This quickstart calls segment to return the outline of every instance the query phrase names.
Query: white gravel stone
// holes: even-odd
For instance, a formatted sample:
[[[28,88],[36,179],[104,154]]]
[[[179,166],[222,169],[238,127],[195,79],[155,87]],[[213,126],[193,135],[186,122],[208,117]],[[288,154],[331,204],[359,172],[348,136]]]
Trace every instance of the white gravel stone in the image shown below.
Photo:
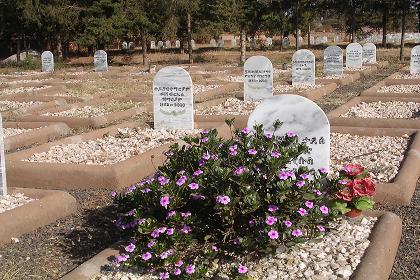
[[[12,88],[0,90],[0,95],[6,95],[22,93],[30,93],[46,89],[50,88],[53,86],[45,85],[44,86],[38,87],[26,87]]]
[[[240,258],[234,263],[226,264],[221,266],[221,271],[215,279],[230,279],[225,273],[233,267],[237,267],[239,263],[245,265],[249,268],[247,275],[250,279],[267,280],[289,279],[293,280],[300,279],[322,280],[341,279],[349,279],[360,262],[363,255],[370,243],[368,239],[372,229],[378,218],[367,217],[360,219],[340,219],[335,225],[336,230],[332,230],[321,240],[300,244],[288,249],[282,246],[277,250],[275,255],[268,256],[256,261],[246,261]],[[146,273],[138,272],[133,269],[113,268],[109,267],[100,274],[90,279],[93,280],[119,280],[128,279],[135,280],[158,279],[157,277]]]
[[[195,110],[195,114],[198,115],[247,115],[251,113],[255,108],[255,107],[261,103],[261,101],[246,101],[240,100],[236,98],[229,98],[223,103],[218,105],[196,109]]]
[[[48,73],[33,71],[29,71],[27,72],[16,72],[9,74],[0,74],[0,77],[9,77],[13,78],[20,77],[25,77],[39,75],[47,74]]]
[[[278,85],[274,87],[274,93],[278,93],[295,92],[302,92],[311,90],[316,89],[322,87],[322,85],[318,85],[320,84],[316,85]]]
[[[4,138],[5,138],[21,134],[31,131],[32,131],[32,129],[28,129],[12,128],[3,128],[3,132]]]
[[[363,66],[360,68],[352,68],[344,67],[343,69],[344,71],[355,72],[361,71],[371,68],[370,66]]]
[[[402,93],[400,94],[409,93],[420,93],[420,84],[406,85],[402,84],[400,85],[393,85],[381,87],[378,91],[380,93]]]
[[[332,80],[346,78],[352,75],[350,74],[344,74],[340,75],[333,75],[318,77],[315,79],[325,79]]]
[[[415,74],[413,75],[409,73],[408,74],[406,73],[398,73],[395,77],[395,79],[420,79],[420,74]]]
[[[353,118],[353,117],[364,118],[376,118],[387,119],[385,118],[394,119],[420,119],[420,103],[412,102],[404,102],[398,101],[384,102],[378,101],[380,102],[363,102],[353,107],[347,112],[340,117]]]
[[[34,199],[29,198],[20,193],[15,194],[2,196],[0,196],[0,213],[4,213],[5,212],[26,204],[32,201],[34,201]]]
[[[219,88],[222,86],[217,84],[212,85],[194,84],[194,95],[209,91],[215,89]]]
[[[152,149],[182,138],[188,135],[199,133],[200,130],[187,131],[183,130],[156,130],[148,128],[124,128],[117,130],[120,132],[115,136],[105,136],[105,137],[74,144],[57,145],[50,148],[49,151],[32,155],[29,159],[22,160],[29,162],[66,163],[97,165],[105,165],[117,163],[123,161]]]
[[[244,81],[244,77],[242,76],[235,76],[229,75],[227,76],[221,77],[222,82],[223,81],[232,82],[239,82],[243,83]]]
[[[29,108],[35,105],[39,105],[43,103],[44,102],[33,101],[23,102],[11,101],[3,100],[5,101],[0,101],[0,112],[8,111],[10,110],[14,110],[18,112],[23,112],[27,110]]]
[[[402,137],[378,136],[373,137],[367,136],[362,136],[346,134],[331,133],[331,167],[333,171],[338,171],[342,168],[343,164],[351,163],[363,165],[369,171],[371,176],[376,182],[387,183],[394,179],[398,172],[409,144],[410,138],[407,134]]]
[[[6,83],[10,85],[22,84],[33,83],[43,83],[51,80],[54,78],[50,78],[46,79],[35,79],[23,80],[19,80],[7,82]]]

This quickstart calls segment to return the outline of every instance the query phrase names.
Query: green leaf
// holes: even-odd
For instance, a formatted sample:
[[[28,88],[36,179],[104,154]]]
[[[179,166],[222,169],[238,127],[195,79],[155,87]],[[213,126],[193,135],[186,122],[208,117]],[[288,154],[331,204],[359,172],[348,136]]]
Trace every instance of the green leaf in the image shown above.
[[[372,209],[375,203],[373,200],[367,197],[363,197],[356,199],[353,203],[355,208],[361,211],[366,211]]]
[[[348,208],[348,204],[345,202],[337,200],[334,200],[331,205],[331,208],[336,210],[338,211],[342,214],[344,214],[350,211],[352,209]]]

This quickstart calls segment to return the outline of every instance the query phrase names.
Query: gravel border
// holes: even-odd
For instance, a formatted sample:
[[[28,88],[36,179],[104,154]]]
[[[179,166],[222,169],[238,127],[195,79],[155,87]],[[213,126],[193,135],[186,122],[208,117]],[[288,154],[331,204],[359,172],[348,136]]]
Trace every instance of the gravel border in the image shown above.
[[[228,98],[221,104],[216,105],[212,106],[205,106],[198,108],[194,110],[195,115],[247,115],[251,113],[255,108],[257,106],[262,102],[260,101],[245,101],[235,98]]]
[[[16,208],[24,205],[32,201],[34,201],[34,199],[25,196],[25,195],[21,193],[17,193],[15,194],[8,195],[2,196],[0,196],[0,213],[4,213],[5,212]]]
[[[362,102],[357,105],[352,107],[347,113],[341,115],[340,117],[351,118],[357,117],[358,118],[369,118],[392,119],[420,119],[420,103],[412,102],[393,101],[387,102],[379,101],[377,102]]]

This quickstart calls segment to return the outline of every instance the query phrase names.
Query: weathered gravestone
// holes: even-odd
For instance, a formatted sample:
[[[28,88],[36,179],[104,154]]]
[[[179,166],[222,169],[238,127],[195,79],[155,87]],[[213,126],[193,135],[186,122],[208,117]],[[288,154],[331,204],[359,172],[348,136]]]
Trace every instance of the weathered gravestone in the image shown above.
[[[308,50],[303,49],[294,53],[292,60],[292,85],[315,85],[315,57],[312,52]]]
[[[4,196],[7,195],[7,190],[6,171],[5,159],[4,146],[4,137],[3,130],[2,117],[0,113],[0,185],[0,196]]]
[[[164,42],[162,41],[158,41],[158,47],[159,49],[163,49],[164,45]]]
[[[175,45],[175,46],[178,50],[181,46],[181,44],[180,40],[176,40]]]
[[[171,41],[169,40],[168,39],[165,43],[165,47],[169,49],[172,47]]]
[[[192,80],[188,72],[179,67],[173,66],[162,68],[155,76],[153,83],[154,124],[154,129],[194,129],[193,108],[193,87]]]
[[[359,69],[362,67],[363,61],[363,50],[362,46],[358,43],[352,43],[347,46],[346,51],[346,67],[352,69]]]
[[[217,47],[217,43],[215,39],[213,37],[210,41],[210,47],[215,48]]]
[[[337,46],[330,46],[325,49],[324,54],[324,72],[325,76],[334,76],[336,75],[341,76],[343,73],[343,52],[341,48]]]
[[[248,58],[244,65],[244,100],[257,100],[269,98],[273,96],[273,66],[270,60],[263,56],[255,56]]]
[[[419,46],[415,46],[411,51],[410,67],[410,71],[411,75],[413,75],[420,74],[420,44]]]
[[[156,49],[156,42],[155,41],[151,41],[150,44],[150,48],[152,49]]]
[[[224,39],[219,39],[218,43],[218,47],[220,48],[224,48]]]
[[[282,47],[285,48],[289,48],[290,46],[290,42],[288,37],[284,37],[282,40]]]
[[[304,37],[300,36],[298,38],[298,47],[300,47],[303,43],[303,38]]]
[[[330,125],[327,116],[317,104],[304,97],[297,95],[282,94],[266,100],[261,103],[251,114],[248,121],[248,127],[251,128],[256,124],[262,124],[266,131],[273,131],[273,125],[276,120],[280,120],[283,124],[275,133],[276,136],[285,136],[288,132],[290,137],[295,133],[298,137],[300,141],[304,142],[308,145],[309,149],[308,153],[300,156],[295,163],[289,167],[305,166],[315,170],[323,168],[329,170],[330,158]]]
[[[363,64],[367,65],[372,64],[376,64],[377,62],[376,57],[376,48],[375,44],[371,43],[367,43],[363,45]]]
[[[52,52],[48,51],[44,51],[41,56],[42,68],[42,72],[53,72],[54,70],[54,57]]]
[[[135,43],[133,42],[129,42],[128,47],[131,51],[132,50],[135,48]]]
[[[126,41],[125,40],[122,44],[122,48],[123,50],[127,50],[128,49],[128,45]]]
[[[195,40],[192,39],[191,41],[191,45],[192,49],[196,50],[194,49],[196,49],[196,45]]]
[[[94,55],[94,66],[95,72],[103,72],[108,71],[107,53],[105,51],[101,50],[97,50]]]

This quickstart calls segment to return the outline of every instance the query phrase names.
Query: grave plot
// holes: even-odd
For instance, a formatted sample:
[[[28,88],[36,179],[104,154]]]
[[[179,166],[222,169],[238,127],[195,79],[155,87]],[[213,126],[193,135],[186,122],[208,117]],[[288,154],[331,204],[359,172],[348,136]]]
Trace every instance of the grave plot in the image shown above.
[[[414,97],[412,98],[420,97],[420,79],[416,80],[417,79],[396,79],[388,78],[383,80],[372,87],[364,91],[360,96],[383,97],[407,97],[405,98]]]
[[[340,75],[324,75],[316,78],[317,83],[324,84],[330,83],[334,83],[338,85],[339,86],[343,86],[351,84],[355,82],[360,79],[361,75],[357,72],[353,72],[355,73],[344,73]]]
[[[10,243],[12,238],[18,238],[22,235],[33,231],[48,224],[77,212],[77,203],[74,197],[67,193],[62,191],[50,190],[43,190],[28,188],[11,188],[6,196],[0,196],[0,222],[1,226],[0,237],[0,245]],[[31,187],[30,181],[27,186]]]
[[[337,126],[364,127],[395,128],[405,128],[420,129],[420,98],[386,97],[356,97],[328,114],[331,124]]]
[[[420,136],[416,130],[404,129],[374,128],[367,129],[363,128],[345,127],[333,126],[331,137],[331,165],[333,171],[338,171],[343,164],[350,163],[359,164],[366,168],[371,174],[371,178],[377,182],[377,189],[375,201],[388,204],[409,205],[417,184],[417,181],[420,175],[420,158],[417,156],[420,152]]]
[[[55,81],[52,77],[41,77],[43,78],[33,79],[23,79],[19,80],[15,79],[10,81],[6,80],[2,82],[2,83],[8,87],[14,88],[29,87],[33,87],[35,88],[40,86],[41,85],[49,85]]]
[[[405,68],[395,73],[385,79],[386,80],[390,80],[396,84],[398,83],[405,84],[419,84],[420,82],[420,74],[411,74],[409,70],[410,69]]]
[[[13,86],[5,88],[0,90],[0,95],[1,97],[5,97],[11,95],[19,95],[17,94],[23,95],[27,95],[35,93],[38,93],[43,90],[51,88],[51,86],[49,85],[41,85],[37,84],[39,85],[27,86],[28,85],[22,86]]]
[[[379,70],[380,69],[388,66],[389,64],[390,63],[386,61],[383,61],[379,62],[375,65],[365,65],[360,68],[345,67],[344,69],[344,73],[350,73],[350,74],[354,73],[358,73],[362,76],[360,77],[365,77],[373,74]]]
[[[202,84],[194,84],[194,102],[197,103],[205,102],[206,101],[234,95],[236,91],[237,92],[241,90],[241,87],[239,83],[217,83],[213,84],[208,84],[210,85]]]
[[[62,123],[47,123],[25,122],[3,122],[4,147],[6,152],[11,152],[22,148],[31,146],[35,144],[42,144],[48,142],[52,140],[69,134],[69,128],[66,124]]]
[[[43,96],[29,96],[25,97],[17,96],[11,96],[9,97],[0,97],[0,111],[4,117],[11,119],[21,117],[22,115],[29,114],[38,110],[42,110],[51,108],[59,106],[66,104],[66,100],[60,99],[56,100],[55,98]]]
[[[314,85],[296,84],[298,85],[283,84],[279,84],[274,87],[273,91],[275,95],[288,94],[294,94],[302,96],[314,101],[315,101],[333,92],[337,89],[337,84],[332,80],[330,81],[319,81],[319,83]]]
[[[33,122],[61,122],[66,123],[70,128],[87,127],[98,127],[105,126],[115,121],[124,119],[133,116],[145,113],[148,111],[147,107],[150,106],[139,98],[117,98],[113,99],[109,98],[105,98],[74,104],[70,104],[51,109],[39,110],[37,111],[19,118],[20,121]]]
[[[371,279],[378,280],[387,279],[390,275],[397,252],[402,233],[402,223],[399,217],[389,212],[376,212],[361,219],[351,220],[345,219],[338,221],[337,226],[338,230],[327,234],[322,241],[301,244],[286,252],[280,248],[273,256],[261,259],[257,262],[243,263],[248,269],[248,275],[256,279],[267,279],[272,276],[276,279],[298,279],[302,278],[317,279],[350,279],[360,280]],[[116,244],[110,248],[103,251],[68,274],[61,278],[61,280],[103,280],[112,279],[116,280],[129,279],[151,279],[150,274],[116,268],[110,269],[111,259],[121,253],[119,244]],[[222,269],[230,269],[230,265],[228,264]],[[236,263],[242,263],[239,259]]]
[[[199,133],[200,129],[218,128],[221,136],[231,135],[226,125],[213,123],[197,122],[194,130],[156,129],[152,130],[143,123],[126,123],[67,138],[15,153],[9,154],[7,158],[8,170],[8,184],[13,187],[60,188],[96,188],[119,189],[135,183],[154,172],[156,167],[163,163],[165,157],[162,152],[169,150],[170,145],[188,135]],[[21,176],[23,171],[26,176]]]
[[[70,86],[66,84],[57,84],[48,88],[41,90],[38,92],[36,94],[50,97],[58,99],[63,99],[67,101],[67,103],[74,103],[85,102],[93,99],[93,96],[89,94],[84,94],[86,93],[76,91],[72,91]],[[27,96],[31,96],[35,95],[35,94],[31,94]]]

